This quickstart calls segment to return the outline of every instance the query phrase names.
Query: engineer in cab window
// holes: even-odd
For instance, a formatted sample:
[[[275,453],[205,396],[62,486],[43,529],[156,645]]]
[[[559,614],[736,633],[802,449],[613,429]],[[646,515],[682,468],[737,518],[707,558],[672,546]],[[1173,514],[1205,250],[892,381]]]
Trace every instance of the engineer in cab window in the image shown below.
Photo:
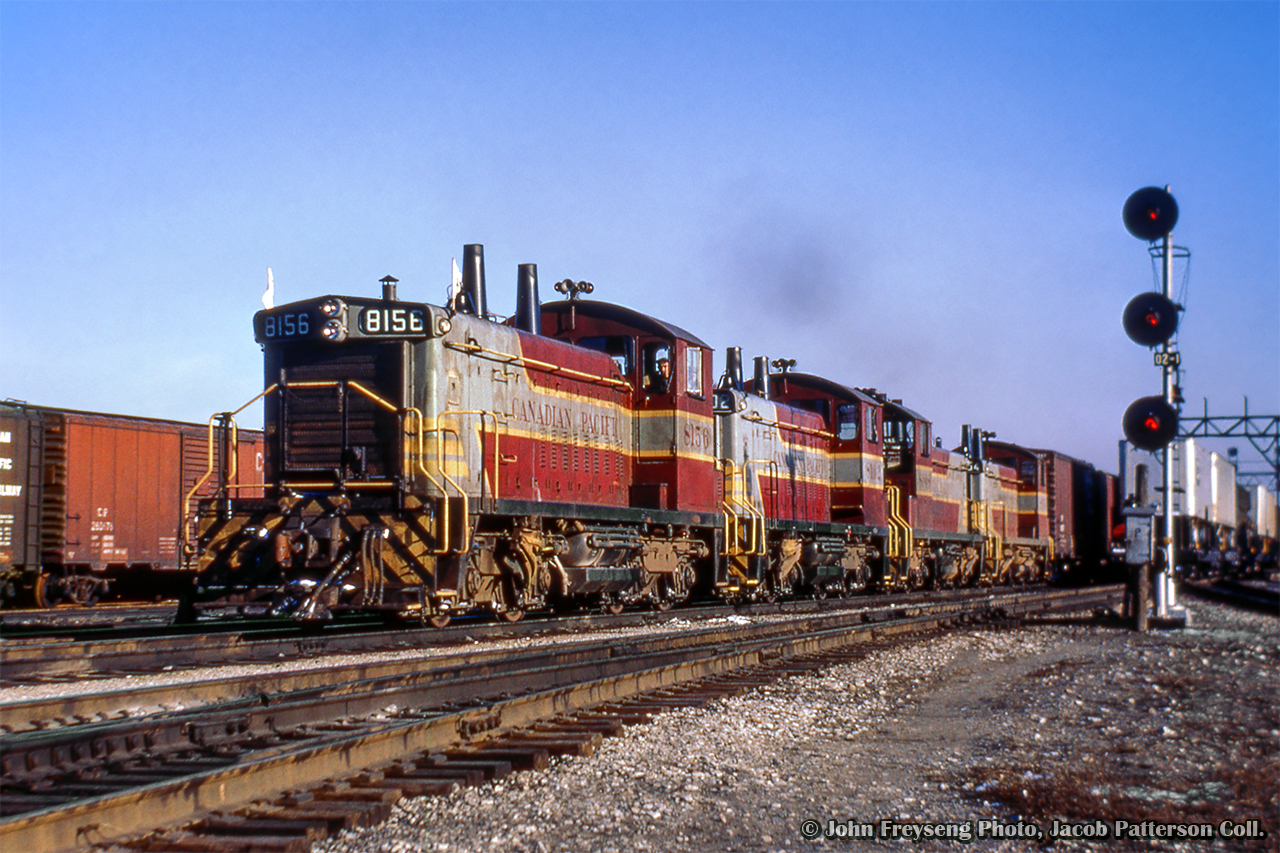
[[[664,394],[668,392],[670,381],[670,363],[668,358],[662,357],[656,361],[656,369],[645,376],[645,390],[651,394]]]

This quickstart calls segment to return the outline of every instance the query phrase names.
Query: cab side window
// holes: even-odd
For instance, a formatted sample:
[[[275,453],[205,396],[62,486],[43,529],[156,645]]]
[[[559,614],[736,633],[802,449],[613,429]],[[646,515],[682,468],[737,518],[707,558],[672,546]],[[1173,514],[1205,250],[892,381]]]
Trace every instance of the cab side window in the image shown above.
[[[589,349],[606,353],[615,361],[623,377],[632,382],[632,367],[634,360],[634,342],[632,338],[627,336],[599,336],[595,337],[585,337],[578,340],[576,345]]]
[[[643,371],[642,386],[645,393],[652,395],[661,395],[666,394],[670,391],[672,378],[671,367],[671,346],[665,342],[652,342],[645,345],[642,349],[642,367]]]
[[[838,423],[837,436],[839,440],[854,440],[858,438],[859,416],[857,404],[843,404],[838,407]],[[869,417],[869,423],[873,422]]]
[[[703,379],[702,375],[703,353],[701,348],[694,346],[687,346],[685,353],[685,390],[689,395],[701,398],[703,394]]]

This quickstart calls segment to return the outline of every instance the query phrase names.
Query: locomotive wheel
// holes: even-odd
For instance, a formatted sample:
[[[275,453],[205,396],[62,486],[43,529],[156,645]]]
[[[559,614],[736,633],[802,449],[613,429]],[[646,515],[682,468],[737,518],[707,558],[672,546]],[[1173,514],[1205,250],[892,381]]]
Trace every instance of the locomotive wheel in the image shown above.
[[[425,618],[426,624],[437,629],[447,627],[451,620],[451,614],[433,614]]]
[[[515,608],[511,608],[495,613],[499,620],[508,623],[514,623],[520,621],[526,613],[523,609]]]

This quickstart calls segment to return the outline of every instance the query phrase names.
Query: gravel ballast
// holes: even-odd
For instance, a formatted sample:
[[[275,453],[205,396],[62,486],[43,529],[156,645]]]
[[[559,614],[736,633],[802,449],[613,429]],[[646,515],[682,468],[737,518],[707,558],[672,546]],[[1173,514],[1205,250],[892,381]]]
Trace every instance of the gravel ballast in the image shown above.
[[[701,708],[674,711],[605,741],[594,757],[558,759],[548,771],[521,773],[447,797],[404,799],[391,820],[376,828],[342,834],[314,847],[323,853],[363,851],[762,851],[890,847],[914,850],[1033,850],[1051,841],[1055,850],[1149,849],[1160,850],[1280,850],[1280,711],[1280,619],[1194,602],[1192,628],[1143,634],[1095,624],[1040,625],[999,632],[963,629],[902,644],[872,645],[854,662],[783,680]],[[1092,838],[1051,839],[1055,820]],[[1224,830],[1265,831],[1266,838],[1223,838]]]

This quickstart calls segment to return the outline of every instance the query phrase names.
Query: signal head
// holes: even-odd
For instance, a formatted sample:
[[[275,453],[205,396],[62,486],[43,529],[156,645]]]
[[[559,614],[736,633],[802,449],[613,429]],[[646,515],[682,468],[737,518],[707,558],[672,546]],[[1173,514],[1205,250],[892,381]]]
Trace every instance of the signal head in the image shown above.
[[[1178,324],[1178,306],[1160,293],[1148,292],[1134,297],[1127,305],[1124,311],[1122,320],[1125,331],[1134,342],[1144,346],[1152,347],[1165,343],[1173,336]]]
[[[1125,436],[1134,446],[1144,450],[1155,451],[1167,445],[1177,434],[1178,418],[1176,410],[1160,396],[1138,398],[1125,410],[1122,423]]]
[[[1123,206],[1123,220],[1127,229],[1133,236],[1149,242],[1162,238],[1171,232],[1178,218],[1178,207],[1172,195],[1165,190],[1157,187],[1146,187],[1131,194]]]

